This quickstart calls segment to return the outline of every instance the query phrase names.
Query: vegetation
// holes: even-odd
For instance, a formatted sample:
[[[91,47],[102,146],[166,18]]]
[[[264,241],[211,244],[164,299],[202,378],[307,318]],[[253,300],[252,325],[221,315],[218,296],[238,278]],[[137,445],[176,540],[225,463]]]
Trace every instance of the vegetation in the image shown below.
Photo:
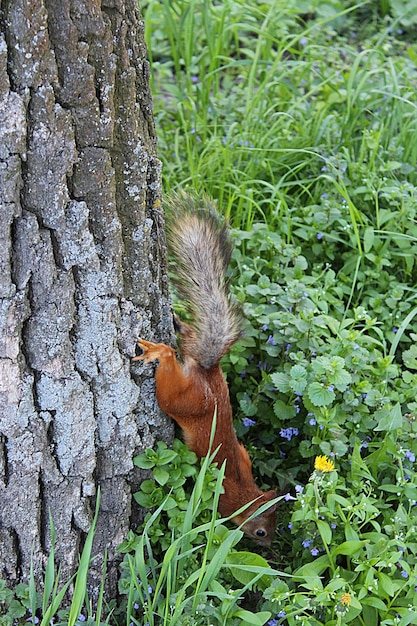
[[[132,532],[120,548],[124,555],[120,592],[127,598],[107,618],[109,623],[205,625],[277,624],[383,626],[416,624],[417,618],[417,438],[417,254],[417,97],[417,46],[411,37],[417,22],[417,1],[267,0],[249,3],[244,0],[149,0],[142,2],[151,59],[155,114],[166,191],[186,186],[209,193],[231,222],[236,243],[231,284],[248,320],[244,338],[224,361],[233,400],[237,431],[250,451],[260,486],[281,490],[280,525],[272,551],[262,555],[214,513],[223,471],[206,460],[200,469],[193,454],[178,440],[171,451],[162,443],[134,461],[154,474],[136,497],[141,506],[154,507],[139,535]],[[36,604],[33,588],[0,589],[1,625],[27,619],[29,606],[41,616],[59,588],[49,581],[51,597]],[[75,609],[90,623],[100,623],[100,615],[78,605]]]

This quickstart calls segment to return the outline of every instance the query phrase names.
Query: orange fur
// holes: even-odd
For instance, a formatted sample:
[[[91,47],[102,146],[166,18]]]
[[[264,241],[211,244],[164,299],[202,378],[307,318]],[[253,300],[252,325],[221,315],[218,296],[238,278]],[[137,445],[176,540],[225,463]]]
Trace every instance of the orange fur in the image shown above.
[[[223,483],[224,493],[220,495],[219,510],[222,516],[230,516],[243,506],[256,499],[255,503],[238,516],[233,518],[236,524],[244,523],[260,506],[276,497],[276,491],[262,492],[254,483],[249,455],[243,445],[239,443],[233,427],[232,414],[227,385],[219,365],[213,366],[210,370],[206,370],[190,357],[181,366],[172,348],[162,343],[155,344],[139,338],[139,344],[144,353],[134,360],[142,359],[147,363],[154,360],[160,361],[155,374],[156,382],[156,395],[160,408],[174,419],[182,429],[186,443],[200,458],[207,455],[215,409],[217,407],[217,423],[212,449],[220,448],[215,458],[219,466],[226,460],[225,478]],[[244,524],[243,531],[263,545],[267,545],[271,542],[276,523],[276,505],[272,505],[267,511]]]
[[[276,521],[276,504],[249,522],[249,518],[263,504],[276,498],[275,491],[262,492],[254,483],[249,455],[238,441],[234,430],[228,388],[219,364],[221,359],[241,335],[242,316],[239,306],[230,297],[226,276],[232,248],[226,224],[222,222],[208,198],[180,192],[172,196],[168,203],[173,217],[168,232],[168,240],[173,262],[172,275],[173,281],[193,318],[193,327],[187,325],[174,316],[174,324],[181,337],[181,365],[177,360],[174,350],[162,343],[156,344],[140,339],[139,343],[144,353],[135,359],[143,359],[146,363],[156,360],[160,361],[156,370],[156,395],[161,409],[173,418],[182,429],[186,443],[200,458],[207,455],[215,409],[217,418],[213,449],[220,447],[215,459],[220,466],[226,459],[225,477],[223,482],[224,492],[220,498],[219,509],[222,516],[230,516],[243,506],[257,499],[244,513],[234,517],[235,523],[243,524],[243,531],[261,543],[269,544],[272,538]]]

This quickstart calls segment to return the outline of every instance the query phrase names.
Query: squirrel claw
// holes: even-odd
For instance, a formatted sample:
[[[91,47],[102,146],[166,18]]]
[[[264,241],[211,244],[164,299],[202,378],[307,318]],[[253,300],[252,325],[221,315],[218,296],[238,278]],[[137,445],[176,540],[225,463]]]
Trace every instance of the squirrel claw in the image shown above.
[[[145,364],[157,359],[165,358],[172,353],[172,349],[165,345],[160,343],[158,344],[139,338],[138,343],[140,347],[143,351],[144,354],[133,357],[132,360],[133,361],[143,360]]]
[[[143,360],[146,364],[155,359],[157,355],[152,355],[152,348],[156,348],[156,344],[153,343],[140,338],[139,337],[138,343],[143,352],[143,354],[133,357],[131,361],[136,361]]]

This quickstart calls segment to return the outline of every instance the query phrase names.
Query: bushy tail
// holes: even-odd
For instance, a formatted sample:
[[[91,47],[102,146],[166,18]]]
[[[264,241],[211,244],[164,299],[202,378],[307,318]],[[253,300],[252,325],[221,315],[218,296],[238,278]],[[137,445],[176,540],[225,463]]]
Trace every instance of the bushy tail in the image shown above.
[[[168,223],[168,244],[171,253],[173,280],[181,298],[184,302],[193,318],[192,327],[195,333],[184,334],[186,341],[182,348],[183,356],[190,356],[207,369],[218,363],[220,359],[240,336],[242,317],[239,306],[230,299],[227,282],[225,277],[232,250],[227,227],[221,220],[213,205],[207,197],[183,193],[171,195],[167,203],[169,216]]]

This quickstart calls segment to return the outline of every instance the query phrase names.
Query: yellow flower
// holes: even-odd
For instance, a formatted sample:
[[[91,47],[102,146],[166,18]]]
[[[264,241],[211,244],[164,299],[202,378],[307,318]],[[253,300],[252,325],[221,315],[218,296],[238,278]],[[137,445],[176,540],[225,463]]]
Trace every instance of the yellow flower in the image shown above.
[[[316,471],[324,473],[327,473],[333,471],[335,467],[333,462],[323,455],[324,456],[318,456],[315,458],[315,462],[314,466]]]
[[[341,596],[340,601],[343,606],[348,606],[351,604],[352,600],[351,594],[349,593],[345,593]]]

